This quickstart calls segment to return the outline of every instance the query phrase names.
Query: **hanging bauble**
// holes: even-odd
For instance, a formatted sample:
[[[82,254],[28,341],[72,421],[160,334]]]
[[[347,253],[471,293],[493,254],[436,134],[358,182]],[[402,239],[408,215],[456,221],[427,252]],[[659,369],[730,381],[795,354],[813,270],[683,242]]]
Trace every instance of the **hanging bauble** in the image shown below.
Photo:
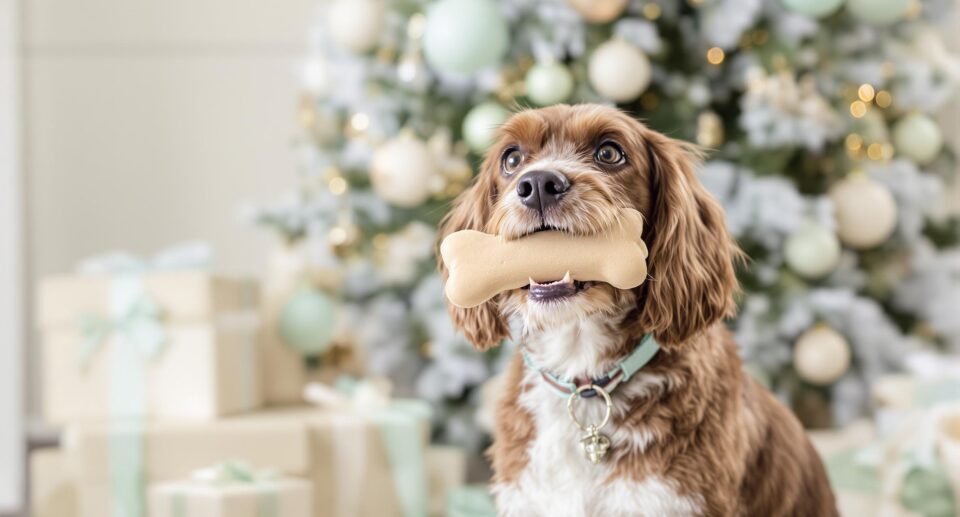
[[[316,356],[325,352],[330,345],[336,329],[336,305],[329,295],[311,286],[302,286],[296,289],[281,309],[278,321],[280,335],[284,343],[300,352],[304,356]]]
[[[893,141],[896,153],[907,157],[921,165],[927,165],[937,157],[943,147],[943,138],[938,124],[930,117],[921,113],[913,113],[902,118],[893,126]]]
[[[568,68],[562,64],[554,62],[539,63],[530,68],[525,78],[526,92],[527,97],[536,105],[545,106],[562,102],[568,99],[574,89],[574,79]]]
[[[585,19],[590,22],[597,23],[606,23],[612,21],[620,16],[623,12],[628,4],[628,0],[568,0],[570,5]]]
[[[423,49],[428,64],[436,70],[449,73],[470,74],[500,62],[508,47],[509,36],[507,23],[497,5],[489,0],[441,0],[428,10],[425,30],[423,38]]]
[[[897,206],[893,197],[887,187],[868,178],[865,174],[856,173],[830,188],[829,195],[834,205],[838,236],[843,244],[856,249],[866,249],[879,245],[888,239],[895,229],[897,218]]]
[[[470,110],[463,121],[462,131],[464,139],[471,149],[477,153],[483,153],[494,141],[497,129],[510,117],[510,113],[506,108],[495,102],[490,101],[479,104]]]
[[[783,4],[792,11],[802,15],[814,18],[821,18],[836,12],[844,0],[782,0]]]
[[[712,110],[701,112],[697,119],[697,129],[696,140],[699,145],[709,148],[717,148],[723,144],[725,132],[722,121],[719,116]]]
[[[789,267],[803,277],[810,279],[819,278],[831,272],[836,266],[840,257],[840,244],[834,232],[817,223],[811,222],[802,226],[790,234],[784,245],[784,256]]]
[[[834,383],[848,370],[851,360],[851,349],[845,338],[838,332],[826,325],[818,325],[802,334],[797,340],[794,346],[793,355],[794,367],[801,379],[809,383],[819,385],[828,385]]]
[[[910,7],[912,0],[846,0],[846,6],[852,15],[862,21],[875,25],[889,25],[904,18]]]
[[[600,45],[589,58],[588,74],[591,85],[601,95],[614,101],[622,103],[632,101],[641,95],[650,83],[651,75],[651,67],[647,56],[637,47],[621,39],[613,39]]]
[[[380,40],[384,30],[386,8],[380,0],[334,0],[330,6],[326,16],[326,28],[332,39],[341,47],[355,53],[364,53],[373,49]]]
[[[412,135],[403,134],[386,142],[375,151],[371,162],[370,177],[373,188],[377,195],[392,205],[409,208],[418,206],[429,198],[431,178],[440,173],[430,150],[425,143]]]

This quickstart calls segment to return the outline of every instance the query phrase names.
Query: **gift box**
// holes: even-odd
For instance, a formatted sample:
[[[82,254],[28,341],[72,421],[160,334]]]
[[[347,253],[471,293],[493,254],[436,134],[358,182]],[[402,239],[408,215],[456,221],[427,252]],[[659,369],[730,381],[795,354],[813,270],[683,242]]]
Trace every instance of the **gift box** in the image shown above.
[[[309,477],[312,483],[314,496],[314,517],[413,517],[426,515],[427,495],[426,462],[425,453],[429,437],[429,415],[418,401],[394,400],[389,408],[370,413],[347,410],[323,410],[317,409],[287,410],[287,417],[306,422],[308,429],[311,468]]]
[[[254,409],[260,405],[258,291],[254,282],[217,276],[200,271],[157,271],[140,274],[82,275],[47,278],[39,284],[37,322],[42,334],[44,387],[44,417],[53,424],[63,424],[71,421],[132,416],[207,419]]]
[[[310,385],[304,396],[318,406],[274,410],[274,416],[307,424],[315,517],[420,517],[427,514],[428,499],[427,450],[429,441],[430,409],[428,404],[419,400],[389,399],[389,383],[372,380],[355,381],[343,378],[336,389],[319,383]]]
[[[278,473],[294,476],[304,476],[310,473],[310,449],[307,426],[303,420],[275,417],[273,412],[264,411],[208,422],[201,421],[111,422],[72,424],[66,428],[62,439],[66,470],[76,480],[78,488],[78,517],[144,516],[146,485],[186,479],[196,470],[230,459],[238,459],[258,465],[268,465]]]
[[[302,479],[278,476],[271,471],[258,472],[242,462],[224,462],[216,466],[198,471],[188,480],[156,484],[149,489],[149,517],[310,517],[312,513],[312,497],[310,484]]]
[[[30,516],[35,517],[77,517],[78,495],[76,483],[66,466],[64,454],[58,449],[39,449],[30,453],[30,482],[29,486]]]
[[[426,452],[426,472],[428,491],[428,515],[439,517],[446,515],[447,501],[451,493],[463,486],[466,480],[467,462],[465,451],[458,446],[430,446]]]

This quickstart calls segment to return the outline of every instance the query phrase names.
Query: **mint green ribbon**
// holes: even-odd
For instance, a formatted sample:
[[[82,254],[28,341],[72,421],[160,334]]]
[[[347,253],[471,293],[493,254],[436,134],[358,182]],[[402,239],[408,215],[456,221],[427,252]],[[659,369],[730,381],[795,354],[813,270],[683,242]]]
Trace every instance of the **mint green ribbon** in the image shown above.
[[[386,450],[391,468],[392,477],[403,515],[407,517],[425,517],[427,513],[427,498],[426,471],[424,463],[425,452],[424,448],[422,423],[429,421],[431,413],[429,405],[423,401],[407,399],[392,401],[389,406],[374,412],[373,419],[379,426],[381,438]]]
[[[279,499],[276,487],[270,484],[278,477],[275,471],[268,470],[258,471],[253,469],[248,463],[234,460],[227,460],[209,468],[196,471],[193,477],[195,481],[215,485],[246,485],[258,491],[260,495],[258,502],[258,517],[279,517]],[[178,491],[171,497],[171,513],[173,517],[188,517],[186,495],[183,491]]]

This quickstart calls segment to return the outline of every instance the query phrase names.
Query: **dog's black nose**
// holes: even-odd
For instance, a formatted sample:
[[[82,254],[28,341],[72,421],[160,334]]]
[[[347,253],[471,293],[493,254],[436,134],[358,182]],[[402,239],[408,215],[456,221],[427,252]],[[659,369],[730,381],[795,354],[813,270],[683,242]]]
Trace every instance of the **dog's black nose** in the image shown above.
[[[570,187],[570,181],[562,174],[550,171],[532,171],[523,175],[520,179],[517,186],[517,193],[521,201],[526,206],[544,212],[547,208],[556,204],[562,196]]]

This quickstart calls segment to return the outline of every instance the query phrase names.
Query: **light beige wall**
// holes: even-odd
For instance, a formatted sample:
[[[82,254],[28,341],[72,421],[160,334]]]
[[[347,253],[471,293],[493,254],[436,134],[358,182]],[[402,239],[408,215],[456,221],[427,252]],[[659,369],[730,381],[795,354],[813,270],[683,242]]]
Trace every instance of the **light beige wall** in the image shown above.
[[[296,157],[289,143],[296,134],[295,109],[299,86],[297,64],[305,52],[307,34],[318,0],[286,0],[275,2],[224,0],[30,0],[22,2],[24,155],[30,284],[45,274],[69,271],[80,257],[118,247],[146,254],[183,239],[206,239],[215,245],[220,270],[259,273],[273,236],[269,232],[240,223],[238,212],[241,203],[272,200],[295,183]],[[37,352],[30,346],[31,380],[37,380]],[[39,391],[33,388],[30,407],[36,409]]]

